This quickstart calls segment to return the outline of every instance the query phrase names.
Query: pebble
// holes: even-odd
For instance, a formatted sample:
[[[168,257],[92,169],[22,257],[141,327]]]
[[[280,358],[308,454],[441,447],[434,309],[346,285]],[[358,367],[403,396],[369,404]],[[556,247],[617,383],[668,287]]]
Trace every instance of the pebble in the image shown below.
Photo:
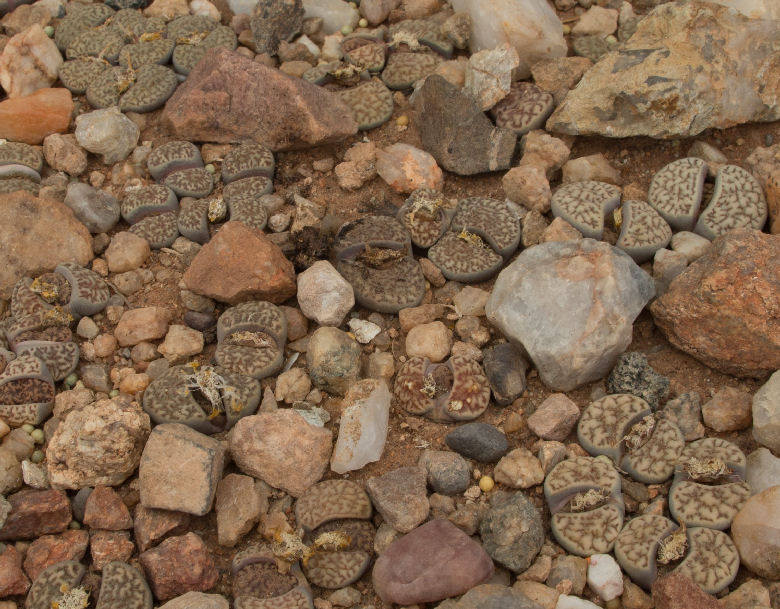
[[[774,580],[780,578],[780,523],[776,516],[780,513],[780,486],[773,486],[749,498],[735,516],[731,526],[731,534],[739,552],[742,564],[758,576]]]
[[[127,158],[136,146],[140,135],[139,127],[116,107],[102,109],[79,115],[75,121],[76,125],[75,136],[80,146],[88,151],[102,156],[102,162],[106,165],[112,165]]]
[[[426,470],[428,483],[435,492],[444,495],[455,495],[464,492],[469,486],[471,479],[471,470],[464,458],[457,453],[448,451],[441,451],[428,449],[423,452],[417,463]]]
[[[314,385],[326,392],[338,395],[344,395],[351,384],[359,378],[361,366],[360,362],[361,350],[359,344],[344,332],[334,327],[320,327],[311,335],[306,356],[307,368]]]
[[[323,326],[339,326],[355,304],[353,288],[329,262],[324,260],[319,260],[297,277],[297,299],[302,312],[308,318]]]
[[[543,214],[550,211],[552,195],[550,185],[543,166],[526,164],[511,169],[503,176],[502,183],[505,196],[512,201]]]
[[[509,94],[512,80],[512,72],[520,65],[520,58],[516,49],[508,41],[494,48],[486,49],[475,52],[469,57],[465,73],[464,91],[472,98],[483,111],[490,109]]]
[[[409,357],[418,356],[427,358],[432,362],[441,362],[449,355],[452,344],[452,339],[451,334],[445,325],[439,321],[435,321],[430,323],[418,325],[409,330],[406,338],[405,345],[406,352]]]
[[[656,289],[656,299],[667,292],[670,286],[671,282],[685,270],[688,264],[686,256],[680,252],[669,250],[665,248],[661,248],[655,252],[653,259],[653,264],[652,273]]]
[[[111,334],[100,334],[95,336],[92,342],[95,351],[95,355],[102,358],[112,355],[116,349],[117,345],[116,337]],[[87,317],[82,319],[88,319]]]
[[[426,484],[427,472],[423,467],[415,466],[407,466],[391,470],[381,476],[369,478],[365,483],[365,488],[375,508],[388,524],[401,533],[408,533],[427,519],[429,511],[429,504],[426,492]]]
[[[750,486],[753,494],[759,493],[772,486],[780,485],[780,458],[775,457],[766,447],[760,447],[748,455],[745,479]]]
[[[22,32],[11,37],[5,45],[0,58],[0,83],[10,99],[29,95],[40,89],[50,87],[57,81],[57,71],[63,59],[55,43],[46,34],[40,24],[34,24]]]
[[[471,286],[466,286],[453,297],[453,304],[458,315],[463,316],[471,316],[480,317],[485,315],[485,305],[490,295],[488,291]]]
[[[735,590],[724,597],[720,601],[722,609],[741,609],[744,607],[771,607],[771,601],[770,594],[766,587],[759,581],[755,579],[750,579],[741,585]]]
[[[585,599],[575,596],[560,594],[554,609],[595,609],[600,606]]]
[[[64,532],[72,519],[70,503],[65,492],[60,490],[33,490],[28,492],[11,494],[7,499],[11,506],[11,511],[0,531],[0,541],[36,539],[42,535]]]
[[[23,481],[21,465],[16,456],[12,451],[7,448],[2,447],[0,450],[0,495],[7,495],[19,489],[22,485]]]
[[[444,439],[448,447],[466,457],[480,462],[491,463],[498,461],[508,450],[508,441],[506,435],[494,426],[484,422],[473,422],[461,425],[446,435]]]
[[[410,145],[401,143],[396,143],[382,150],[376,150],[376,170],[378,174],[391,188],[400,193],[410,193],[419,188],[429,188],[439,190],[443,187],[444,181],[443,174],[435,159],[430,153]]]
[[[219,483],[217,488],[215,506],[218,540],[219,545],[227,547],[233,547],[248,533],[267,511],[268,505],[268,495],[262,491],[262,484],[251,477],[240,474],[229,473]]]
[[[528,449],[521,447],[511,451],[498,462],[495,468],[494,474],[496,481],[512,488],[520,488],[525,489],[540,484],[544,481],[545,474],[540,462]]]
[[[753,396],[749,393],[729,386],[725,386],[715,392],[710,400],[703,404],[701,408],[704,425],[718,432],[737,431],[750,427],[752,422],[752,402]]]
[[[649,364],[645,354],[638,352],[627,352],[619,356],[615,365],[607,378],[607,392],[611,394],[629,393],[645,400],[653,410],[657,409],[661,401],[665,399],[669,391],[670,382],[668,378],[657,373]]]
[[[500,406],[507,406],[526,392],[526,373],[529,367],[527,362],[518,349],[510,343],[502,343],[483,350],[483,360],[485,372],[490,383],[494,401]]]
[[[599,6],[592,6],[581,16],[579,20],[572,29],[572,35],[596,35],[604,37],[613,33],[617,30],[619,12],[616,10]]]
[[[424,304],[419,306],[402,309],[398,314],[401,331],[407,333],[414,327],[425,324],[429,324],[444,316],[446,310],[444,306],[440,304]]]
[[[581,595],[586,584],[587,572],[587,561],[581,557],[566,555],[554,558],[552,565],[550,574],[546,580],[546,584],[551,587],[557,588],[562,582],[566,581],[570,582],[570,592],[576,595]]]
[[[560,442],[554,441],[540,442],[540,444],[537,457],[541,464],[545,474],[549,473],[553,467],[566,458],[566,446]]]
[[[753,436],[760,444],[768,448],[776,454],[780,454],[780,371],[772,374],[768,381],[755,393],[752,404]]]
[[[160,307],[154,306],[127,310],[123,314],[116,327],[114,334],[120,346],[132,346],[144,341],[154,340],[166,336],[171,315],[170,310]]]
[[[108,247],[105,251],[104,256],[109,269],[113,273],[119,273],[137,269],[146,261],[150,254],[150,247],[148,242],[143,238],[127,231],[124,231],[114,234]]]
[[[689,264],[701,257],[709,250],[711,243],[709,240],[695,233],[685,231],[681,231],[673,234],[670,247],[674,251],[683,254]]]
[[[219,578],[219,573],[203,540],[194,533],[190,532],[182,536],[168,538],[155,548],[140,554],[139,559],[155,598],[162,601],[170,599],[191,591],[205,591],[211,589]]]
[[[192,357],[201,353],[204,347],[204,337],[202,333],[185,325],[173,324],[168,327],[164,340],[156,349],[173,365],[184,363]]]
[[[706,593],[694,582],[688,577],[679,573],[673,573],[655,581],[652,586],[652,598],[656,609],[677,609],[681,607],[688,609],[719,609],[721,606],[717,599]]]
[[[78,144],[74,135],[70,134],[63,135],[55,133],[46,137],[43,141],[43,151],[46,161],[51,167],[57,171],[63,171],[72,176],[77,176],[82,174],[87,168],[87,156],[85,152]]]
[[[620,567],[612,556],[608,554],[594,554],[588,558],[587,581],[589,588],[599,596],[602,600],[607,602],[620,596],[623,592],[623,576]]]
[[[536,435],[545,440],[564,441],[571,431],[579,418],[580,412],[576,404],[564,394],[556,393],[547,397],[532,415],[527,418],[528,428]]]
[[[610,183],[618,186],[622,184],[622,178],[619,171],[612,166],[603,154],[598,153],[596,154],[570,160],[565,163],[562,168],[562,182],[563,184],[588,180],[592,180]]]
[[[367,379],[359,381],[350,387],[342,403],[341,418],[338,435],[331,458],[331,469],[338,474],[360,469],[368,463],[378,461],[383,453],[387,436],[391,398],[391,394],[384,380]]]
[[[544,532],[540,513],[528,497],[519,492],[499,497],[495,496],[490,507],[479,525],[479,532],[485,549],[492,559],[516,573],[522,573],[530,566],[544,543]]]
[[[56,133],[67,133],[74,107],[74,103],[70,92],[64,88],[42,88],[27,96],[10,98],[0,102],[0,138],[35,145],[41,144],[47,136]]]

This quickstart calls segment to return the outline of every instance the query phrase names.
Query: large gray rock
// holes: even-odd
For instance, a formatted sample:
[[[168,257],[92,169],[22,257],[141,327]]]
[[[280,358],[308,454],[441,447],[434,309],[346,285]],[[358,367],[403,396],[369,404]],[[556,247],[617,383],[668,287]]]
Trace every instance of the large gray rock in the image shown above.
[[[753,398],[752,408],[753,428],[753,437],[761,444],[777,454],[780,454],[780,371],[776,371],[769,379],[756,393]]]
[[[704,2],[692,1],[662,4],[643,19],[631,39],[618,50],[608,53],[589,71],[548,120],[547,129],[555,132],[580,135],[595,134],[612,137],[647,136],[661,138],[691,137],[709,128],[726,128],[740,123],[774,121],[780,119],[780,63],[775,49],[780,41],[780,30],[776,21],[751,19],[727,7]]]
[[[576,241],[544,243],[524,251],[500,273],[486,307],[487,318],[511,341],[526,351],[535,364],[544,383],[557,391],[568,391],[583,384],[604,377],[631,342],[633,322],[654,293],[653,281],[629,256],[608,244],[590,239]]]
[[[69,185],[64,202],[74,213],[77,219],[84,224],[91,233],[107,232],[116,225],[120,218],[120,204],[116,198],[106,191],[94,188],[86,183],[74,182]]]

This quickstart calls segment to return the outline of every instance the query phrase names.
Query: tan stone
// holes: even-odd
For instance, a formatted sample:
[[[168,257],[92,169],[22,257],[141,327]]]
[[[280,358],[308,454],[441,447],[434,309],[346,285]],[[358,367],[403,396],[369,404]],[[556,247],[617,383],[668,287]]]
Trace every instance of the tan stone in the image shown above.
[[[502,184],[506,197],[515,202],[529,209],[533,209],[543,214],[550,211],[551,191],[549,183],[546,176],[544,167],[526,164],[511,169],[503,177]]]
[[[556,217],[544,230],[541,237],[541,243],[554,242],[583,239],[582,233],[562,218]]]
[[[114,332],[120,346],[132,346],[144,341],[158,339],[166,335],[168,328],[168,323],[171,317],[171,311],[157,306],[126,310],[122,316]]]
[[[439,362],[446,358],[450,352],[452,344],[452,337],[450,332],[444,324],[440,321],[435,321],[431,323],[418,325],[409,330],[406,338],[405,345],[406,352],[409,357],[419,356],[426,357],[432,362]]]
[[[29,95],[21,97],[10,98],[0,102],[0,138],[35,145],[41,144],[46,136],[56,133],[67,133],[74,107],[74,103],[70,92],[64,88],[42,88]]]
[[[528,488],[544,482],[544,472],[539,461],[527,448],[517,448],[506,455],[499,461],[495,468],[494,475],[495,481],[513,488]]]
[[[57,71],[63,59],[54,41],[46,35],[41,25],[35,24],[24,31],[12,37],[5,46],[0,57],[0,84],[10,98],[27,96],[39,89],[49,87],[57,81]]]
[[[259,483],[251,477],[238,474],[229,474],[218,483],[215,507],[217,518],[218,543],[223,546],[232,547],[236,545],[244,535],[250,531],[268,509],[268,496],[260,491]]]

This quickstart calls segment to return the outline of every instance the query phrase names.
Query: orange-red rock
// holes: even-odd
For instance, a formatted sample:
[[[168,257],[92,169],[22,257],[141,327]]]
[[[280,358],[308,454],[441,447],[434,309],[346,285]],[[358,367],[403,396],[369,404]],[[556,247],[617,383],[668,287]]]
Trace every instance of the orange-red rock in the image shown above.
[[[263,232],[235,221],[226,223],[217,233],[198,253],[183,277],[186,287],[190,290],[218,301],[233,304],[254,299],[265,300],[278,304],[283,302],[296,293],[296,281],[293,265],[284,255],[279,247],[270,240]]]
[[[170,538],[161,543],[158,547],[140,554],[139,559],[155,597],[162,601],[193,591],[206,591],[216,584],[219,574],[205,544],[199,536],[191,532],[182,536]]]
[[[704,592],[699,586],[686,576],[678,573],[673,573],[655,581],[652,586],[652,596],[656,609],[717,609],[721,606],[716,598]]]
[[[47,567],[65,560],[74,560],[79,561],[84,557],[89,541],[89,536],[86,530],[69,530],[59,535],[43,535],[31,543],[24,558],[24,570],[33,582]]]
[[[117,492],[112,488],[105,486],[97,486],[87,499],[85,505],[85,511],[83,523],[93,529],[102,529],[114,531],[132,528],[133,522],[128,509]]]
[[[7,596],[25,594],[30,586],[30,581],[22,570],[22,556],[13,545],[8,545],[4,551],[0,554],[0,599]]]
[[[35,145],[41,144],[46,136],[55,133],[67,133],[74,107],[74,103],[70,92],[64,88],[42,88],[27,96],[7,99],[0,103],[0,138]]]
[[[0,541],[33,539],[45,534],[64,532],[72,518],[70,501],[64,491],[50,490],[37,491],[33,490],[18,492],[8,497],[8,501],[11,505],[11,511],[4,525],[0,530]]]
[[[130,539],[129,532],[123,531],[93,530],[90,536],[90,549],[93,567],[97,570],[102,570],[109,562],[116,561],[128,562],[136,547]]]

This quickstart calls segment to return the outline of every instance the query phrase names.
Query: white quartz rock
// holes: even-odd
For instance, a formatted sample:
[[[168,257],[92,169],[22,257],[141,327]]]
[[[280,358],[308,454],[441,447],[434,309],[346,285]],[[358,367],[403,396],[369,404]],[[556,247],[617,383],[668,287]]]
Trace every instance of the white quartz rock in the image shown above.
[[[342,0],[303,0],[304,18],[321,17],[323,20],[323,33],[330,34],[340,31],[342,27],[347,26],[354,29],[358,22],[360,17],[357,8]]]
[[[592,591],[596,593],[603,601],[609,601],[620,596],[623,592],[623,577],[619,566],[613,557],[607,554],[596,554],[589,557],[588,561],[587,580],[588,585]]]
[[[387,437],[391,394],[384,380],[367,379],[358,382],[350,388],[345,397],[344,403],[349,405],[342,411],[339,432],[331,460],[331,469],[338,474],[359,469],[368,463],[380,460]]]

